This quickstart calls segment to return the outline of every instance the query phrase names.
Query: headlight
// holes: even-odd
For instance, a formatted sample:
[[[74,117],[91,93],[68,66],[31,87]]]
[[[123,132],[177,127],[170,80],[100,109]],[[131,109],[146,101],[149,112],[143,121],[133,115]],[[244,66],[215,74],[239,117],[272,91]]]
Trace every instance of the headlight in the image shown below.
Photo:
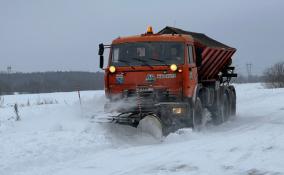
[[[110,72],[113,73],[117,70],[116,69],[114,66],[110,66],[109,69]]]
[[[170,67],[170,68],[173,72],[177,70],[177,65],[176,64],[172,64]]]
[[[172,108],[172,113],[175,114],[181,114],[183,111],[183,109],[179,107],[175,107],[177,108]]]

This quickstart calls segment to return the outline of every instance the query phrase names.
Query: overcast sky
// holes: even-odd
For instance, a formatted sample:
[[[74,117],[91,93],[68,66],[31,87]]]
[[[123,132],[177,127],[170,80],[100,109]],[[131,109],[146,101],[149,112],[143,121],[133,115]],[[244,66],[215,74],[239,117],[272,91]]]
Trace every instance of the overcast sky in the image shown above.
[[[200,0],[196,1],[190,0],[104,0],[97,1],[93,0],[0,0],[0,70],[6,70],[7,65],[11,65],[14,71],[30,72],[35,71],[75,70],[88,71],[98,71],[98,60],[97,49],[100,42],[111,43],[111,40],[119,36],[131,35],[145,33],[147,25],[152,25],[155,33],[167,25],[197,32],[201,32],[237,49],[237,53],[233,56],[234,62],[240,72],[246,73],[246,63],[253,63],[252,71],[256,74],[260,73],[268,66],[278,61],[284,61],[284,0],[240,0],[236,1],[228,0]]]

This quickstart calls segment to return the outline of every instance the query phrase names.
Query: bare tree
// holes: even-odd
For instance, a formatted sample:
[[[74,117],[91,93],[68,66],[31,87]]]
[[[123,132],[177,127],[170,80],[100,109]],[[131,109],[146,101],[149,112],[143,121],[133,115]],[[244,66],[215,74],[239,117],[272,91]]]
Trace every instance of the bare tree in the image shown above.
[[[4,106],[4,98],[3,95],[2,97],[0,93],[0,108]]]
[[[265,86],[268,88],[283,88],[284,86],[284,62],[280,62],[273,65],[273,66],[265,70],[263,76],[264,74],[264,78]]]
[[[0,107],[3,107],[4,103],[4,98],[5,97],[1,96],[1,84],[0,86]]]

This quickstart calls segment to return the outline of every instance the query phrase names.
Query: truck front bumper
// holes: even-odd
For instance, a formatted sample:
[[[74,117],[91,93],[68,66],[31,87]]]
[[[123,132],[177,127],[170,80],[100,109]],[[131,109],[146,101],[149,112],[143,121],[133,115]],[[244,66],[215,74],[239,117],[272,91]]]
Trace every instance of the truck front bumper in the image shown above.
[[[142,106],[142,108],[132,107],[134,108],[125,109],[119,108],[121,109],[115,112],[119,112],[119,115],[115,116],[112,116],[115,123],[130,125],[136,127],[142,119],[148,115],[152,115],[156,116],[160,120],[163,127],[163,133],[167,134],[181,128],[187,127],[191,127],[192,121],[192,110],[189,104],[184,102],[160,102],[151,106],[150,108]],[[110,106],[111,104],[112,103],[107,104]]]

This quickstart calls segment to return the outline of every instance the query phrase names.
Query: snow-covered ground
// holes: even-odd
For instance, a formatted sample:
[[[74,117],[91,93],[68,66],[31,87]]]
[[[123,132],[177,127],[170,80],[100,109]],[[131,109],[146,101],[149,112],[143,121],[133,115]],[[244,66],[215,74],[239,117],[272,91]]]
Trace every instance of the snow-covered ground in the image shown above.
[[[155,139],[130,127],[110,124],[100,124],[92,122],[93,113],[98,117],[104,116],[103,107],[105,100],[103,91],[86,91],[81,93],[82,105],[80,106],[77,92],[4,96],[4,103],[0,105],[0,175],[52,175],[59,175],[134,174],[138,175],[147,174],[178,174],[217,175],[227,174],[238,175],[277,175],[284,174],[284,89],[265,89],[259,84],[236,85],[237,93],[237,117],[233,120],[218,126],[209,126],[200,132],[193,132],[189,129],[183,129],[166,137],[162,142]],[[20,121],[15,121],[15,114],[12,107],[16,102],[19,106]]]

